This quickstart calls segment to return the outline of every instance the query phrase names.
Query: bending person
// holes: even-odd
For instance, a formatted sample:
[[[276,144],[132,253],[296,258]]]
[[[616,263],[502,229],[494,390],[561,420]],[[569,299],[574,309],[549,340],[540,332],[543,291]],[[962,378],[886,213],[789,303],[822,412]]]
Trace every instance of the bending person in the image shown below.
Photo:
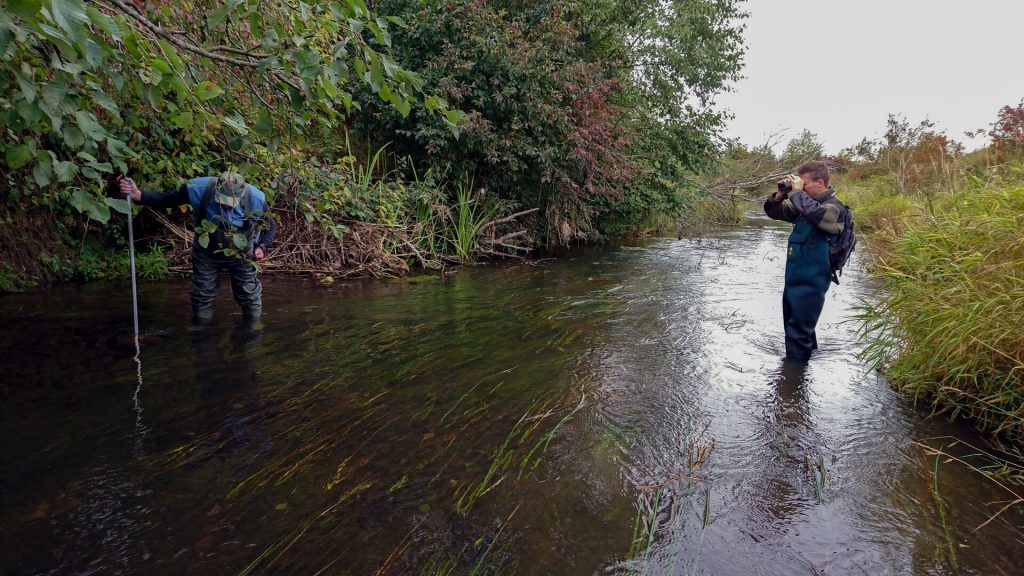
[[[263,260],[276,234],[276,224],[270,214],[265,195],[261,190],[247,183],[237,172],[224,172],[218,177],[203,177],[192,179],[178,189],[161,192],[141,191],[130,178],[120,180],[120,191],[139,204],[162,208],[191,205],[195,212],[196,235],[191,254],[193,272],[190,291],[194,322],[205,323],[212,319],[214,302],[220,291],[220,272],[225,269],[229,274],[234,298],[246,318],[255,319],[262,314],[262,289],[254,263]]]

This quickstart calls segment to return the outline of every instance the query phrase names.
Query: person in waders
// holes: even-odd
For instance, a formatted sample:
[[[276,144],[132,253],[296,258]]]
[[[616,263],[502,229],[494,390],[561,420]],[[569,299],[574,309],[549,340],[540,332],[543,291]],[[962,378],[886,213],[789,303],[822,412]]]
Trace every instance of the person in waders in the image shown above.
[[[764,205],[765,213],[771,218],[793,223],[794,227],[788,241],[783,298],[783,317],[785,336],[786,360],[806,363],[817,348],[816,327],[833,274],[830,258],[830,245],[835,244],[843,230],[847,208],[835,198],[835,191],[829,185],[829,169],[823,161],[810,161],[798,167],[796,176],[791,176],[778,182],[778,190],[767,198]]]
[[[190,290],[194,322],[207,323],[212,320],[214,303],[220,291],[220,272],[225,269],[229,274],[234,298],[241,308],[245,319],[257,320],[262,314],[262,289],[254,263],[263,260],[276,234],[276,223],[270,215],[265,195],[260,189],[247,183],[237,172],[224,172],[218,177],[203,177],[192,179],[178,189],[161,192],[141,191],[130,178],[120,179],[120,191],[139,204],[162,208],[191,205],[195,212],[196,237],[191,254],[193,271]],[[241,243],[238,235],[243,235],[247,242]]]

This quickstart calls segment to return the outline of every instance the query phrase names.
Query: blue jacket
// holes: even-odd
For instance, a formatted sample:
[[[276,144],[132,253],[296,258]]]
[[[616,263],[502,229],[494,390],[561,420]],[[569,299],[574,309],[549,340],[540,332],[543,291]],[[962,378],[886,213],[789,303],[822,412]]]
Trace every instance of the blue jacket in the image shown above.
[[[233,209],[220,206],[213,197],[207,204],[203,218],[214,223],[223,231],[232,228],[242,231],[251,239],[256,223],[260,223],[260,228],[264,229],[257,244],[266,253],[276,234],[276,224],[274,219],[269,217],[269,209],[264,192],[251,184],[247,184],[248,190],[247,198]],[[203,198],[206,192],[217,179],[213,177],[199,177],[191,180],[177,189],[160,192],[143,190],[141,203],[150,206],[164,208],[174,207],[189,204],[197,213],[201,207]]]

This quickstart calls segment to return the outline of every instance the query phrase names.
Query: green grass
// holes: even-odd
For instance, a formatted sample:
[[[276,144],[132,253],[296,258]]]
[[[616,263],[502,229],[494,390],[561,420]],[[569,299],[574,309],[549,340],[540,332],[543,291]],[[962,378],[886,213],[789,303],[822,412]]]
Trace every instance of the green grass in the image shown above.
[[[35,287],[36,283],[19,275],[6,263],[0,263],[0,293],[20,292]]]
[[[481,251],[478,242],[478,234],[482,226],[491,220],[497,213],[493,210],[483,205],[480,200],[473,197],[473,181],[470,176],[463,181],[458,182],[456,186],[456,202],[447,219],[447,226],[443,233],[455,256],[463,263],[473,262]]]
[[[1024,321],[1024,177],[1018,174],[1016,181],[987,182],[970,177],[971,189],[956,196],[943,198],[931,205],[940,207],[937,216],[906,220],[906,230],[893,241],[888,253],[878,256],[874,270],[883,281],[878,302],[864,304],[860,312],[865,347],[863,357],[886,372],[894,386],[913,397],[931,402],[936,411],[973,419],[981,429],[1000,434],[1016,442],[1024,440]]]
[[[942,497],[939,489],[938,476],[940,457],[936,455],[930,482],[930,490],[938,521],[943,533],[942,544],[936,543],[936,557],[944,559],[954,572],[958,571],[957,546],[953,524],[955,520],[955,512],[948,500]]]

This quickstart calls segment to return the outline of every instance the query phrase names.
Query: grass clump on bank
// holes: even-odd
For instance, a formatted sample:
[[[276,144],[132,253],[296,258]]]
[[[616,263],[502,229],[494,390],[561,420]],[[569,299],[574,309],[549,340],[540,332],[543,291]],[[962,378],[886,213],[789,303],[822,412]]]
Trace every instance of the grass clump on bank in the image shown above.
[[[1016,442],[1024,440],[1024,320],[1024,177],[1017,171],[1012,179],[987,182],[968,176],[969,189],[938,199],[938,210],[898,220],[904,228],[877,259],[874,271],[883,281],[879,303],[865,305],[861,315],[866,342],[865,357],[883,369],[897,388],[915,398],[928,399],[937,411],[973,419],[981,429],[1002,435]]]

